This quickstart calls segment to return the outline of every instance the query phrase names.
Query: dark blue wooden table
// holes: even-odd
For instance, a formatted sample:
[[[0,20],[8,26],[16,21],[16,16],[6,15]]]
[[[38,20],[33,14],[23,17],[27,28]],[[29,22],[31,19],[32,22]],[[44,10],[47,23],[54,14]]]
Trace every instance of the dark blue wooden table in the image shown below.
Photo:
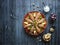
[[[0,0],[0,45],[60,45],[59,41],[60,43],[60,34],[59,36],[60,32],[60,26],[59,28],[60,24],[60,15],[59,17],[60,13],[60,0]],[[27,12],[31,12],[29,11],[39,11],[45,14],[47,20],[48,20],[48,16],[49,17],[51,13],[55,13],[57,17],[56,22],[54,25],[56,26],[55,32],[53,33],[52,34],[52,38],[50,42],[46,43],[43,41],[42,40],[40,41],[33,37],[28,36],[25,32],[23,27],[22,22],[24,16]],[[46,5],[50,6],[51,9],[49,13],[44,13],[43,10],[44,5]],[[39,36],[40,38],[41,39],[42,39],[42,35],[49,32],[49,29],[51,25],[50,26],[48,22],[48,25],[45,31]],[[35,3],[35,7],[32,6],[32,3]]]

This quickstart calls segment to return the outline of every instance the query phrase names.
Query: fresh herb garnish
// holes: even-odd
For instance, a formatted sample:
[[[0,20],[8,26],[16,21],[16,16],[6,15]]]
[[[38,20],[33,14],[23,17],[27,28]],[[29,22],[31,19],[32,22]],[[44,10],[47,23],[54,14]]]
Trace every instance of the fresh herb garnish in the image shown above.
[[[42,16],[40,16],[40,19],[42,19]]]

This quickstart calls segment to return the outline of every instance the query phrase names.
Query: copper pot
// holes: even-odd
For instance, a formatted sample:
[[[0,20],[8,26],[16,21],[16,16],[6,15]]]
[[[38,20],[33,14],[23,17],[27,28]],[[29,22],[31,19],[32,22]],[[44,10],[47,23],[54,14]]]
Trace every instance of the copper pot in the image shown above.
[[[45,29],[46,29],[47,26],[47,21],[43,13],[36,11],[29,12],[24,16],[24,19],[23,19],[23,26],[27,34],[32,35],[32,36],[37,36],[40,35],[41,33],[44,32]],[[35,24],[33,23],[34,20],[36,19],[36,17],[42,16],[42,20],[44,18],[45,23],[43,28],[38,26],[39,24],[38,23],[39,21],[37,21],[37,20],[40,20],[39,18],[37,18],[36,23],[37,23],[37,26],[34,27],[39,27],[39,29],[41,28],[41,30],[39,31],[39,30],[37,30],[38,28],[36,29],[33,28]],[[33,22],[31,23],[31,27],[32,29],[29,30],[28,28],[30,26],[26,27],[26,26],[24,22],[28,22],[28,24],[30,24],[30,22],[26,21],[27,19],[30,19]],[[33,18],[32,17],[28,18],[29,16],[33,16],[35,14],[35,17]],[[34,33],[36,33],[35,35]],[[38,16],[37,16],[38,15]],[[25,19],[26,19],[26,20]],[[42,23],[41,23],[42,24]],[[33,24],[34,24],[34,25]],[[32,26],[33,26],[33,27]],[[35,31],[36,30],[36,31]]]

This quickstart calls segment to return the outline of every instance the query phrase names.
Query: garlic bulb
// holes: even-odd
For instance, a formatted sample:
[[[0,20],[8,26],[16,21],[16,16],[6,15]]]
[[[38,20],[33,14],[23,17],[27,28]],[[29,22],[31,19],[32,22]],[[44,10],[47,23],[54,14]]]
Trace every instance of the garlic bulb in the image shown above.
[[[45,6],[44,9],[45,12],[49,12],[50,11],[50,7],[49,6]]]
[[[50,41],[51,39],[51,34],[49,33],[43,35],[43,40],[46,41]]]

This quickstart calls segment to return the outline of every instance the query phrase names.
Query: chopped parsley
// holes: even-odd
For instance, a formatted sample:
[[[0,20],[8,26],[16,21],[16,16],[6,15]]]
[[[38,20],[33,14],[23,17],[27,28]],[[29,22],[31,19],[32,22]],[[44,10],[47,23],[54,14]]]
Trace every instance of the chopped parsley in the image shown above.
[[[39,19],[42,19],[42,16],[40,16]]]

